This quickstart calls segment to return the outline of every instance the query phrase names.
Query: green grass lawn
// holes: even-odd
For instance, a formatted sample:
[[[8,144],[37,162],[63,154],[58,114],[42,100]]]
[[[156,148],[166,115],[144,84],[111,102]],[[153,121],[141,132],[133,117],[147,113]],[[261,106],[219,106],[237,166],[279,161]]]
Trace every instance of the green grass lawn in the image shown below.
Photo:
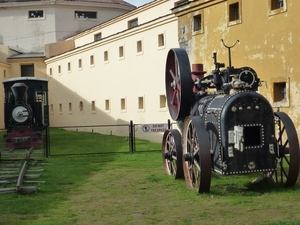
[[[46,181],[45,183],[35,184],[38,188],[38,192],[33,194],[6,194],[0,195],[0,224],[48,225],[83,224],[134,224],[138,225],[145,224],[230,224],[264,224],[275,225],[300,224],[300,188],[299,183],[294,187],[286,189],[265,183],[254,185],[250,181],[261,175],[257,174],[238,176],[222,176],[213,174],[210,194],[199,195],[196,191],[187,189],[184,180],[175,180],[163,171],[161,152],[155,151],[146,152],[68,156],[53,157],[45,158],[43,163],[35,165],[30,164],[30,168],[43,168],[42,177],[34,180]]]
[[[51,128],[50,131],[50,155],[75,154],[82,154],[105,153],[113,153],[118,152],[127,153],[131,151],[130,147],[129,138],[124,136],[120,136],[110,135],[98,133],[94,133],[79,131],[67,131],[63,129]],[[135,142],[136,151],[155,150],[161,149],[161,143],[155,143],[145,140],[136,139]]]

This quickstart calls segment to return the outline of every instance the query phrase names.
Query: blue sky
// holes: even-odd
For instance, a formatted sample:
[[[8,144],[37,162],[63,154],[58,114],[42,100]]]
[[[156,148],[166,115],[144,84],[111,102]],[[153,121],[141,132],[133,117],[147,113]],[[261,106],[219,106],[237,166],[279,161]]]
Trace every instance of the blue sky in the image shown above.
[[[154,0],[123,0],[129,3],[138,7],[145,4],[150,2]]]

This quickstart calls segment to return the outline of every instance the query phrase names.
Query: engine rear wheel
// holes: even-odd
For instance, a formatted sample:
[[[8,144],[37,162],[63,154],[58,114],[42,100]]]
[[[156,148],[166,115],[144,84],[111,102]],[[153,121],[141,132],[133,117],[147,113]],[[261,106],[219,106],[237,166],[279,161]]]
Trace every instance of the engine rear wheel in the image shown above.
[[[184,49],[178,48],[174,48],[169,51],[167,56],[166,65],[165,77],[166,93],[167,101],[170,114],[173,120],[183,120],[190,114],[190,110],[194,102],[193,91],[193,81],[191,75],[191,71],[189,59],[187,53]]]
[[[172,130],[166,130],[163,136],[162,149],[162,154],[164,169],[167,174],[170,175],[174,176],[175,179],[179,179],[185,177],[183,176],[182,157],[182,150],[181,139],[181,135],[179,131],[175,129],[170,129]]]
[[[183,159],[184,157],[183,169],[186,183],[189,189],[197,189],[199,193],[205,193],[209,192],[210,188],[211,178],[211,160],[209,138],[208,133],[205,128],[203,120],[199,117],[187,117],[184,123],[182,136],[183,140]]]
[[[299,142],[297,133],[294,125],[291,119],[286,113],[282,112],[276,112],[275,115],[277,130],[276,138],[279,148],[277,154],[277,171],[274,172],[272,177],[275,182],[287,187],[295,185],[297,180],[299,171],[300,155]]]

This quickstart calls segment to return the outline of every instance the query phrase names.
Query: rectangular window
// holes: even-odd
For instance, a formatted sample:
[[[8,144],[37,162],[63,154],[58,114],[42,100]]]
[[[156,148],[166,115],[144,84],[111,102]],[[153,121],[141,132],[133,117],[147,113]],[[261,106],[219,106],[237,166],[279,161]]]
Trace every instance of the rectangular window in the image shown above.
[[[282,0],[271,0],[270,4],[271,8],[271,10],[275,10],[281,8],[285,7],[284,6],[284,1]]]
[[[44,11],[42,10],[29,10],[28,13],[28,17],[29,19],[38,18],[43,18],[44,16]]]
[[[193,18],[193,31],[196,32],[194,31],[198,31],[202,30],[202,21],[201,14],[199,15],[195,15]]]
[[[82,69],[82,59],[79,59],[78,61],[78,65],[79,69]]]
[[[121,110],[126,110],[126,103],[125,98],[121,98]]]
[[[108,61],[108,51],[104,51],[104,61]]]
[[[238,3],[230,4],[229,7],[229,21],[234,21],[239,19],[240,18],[239,11],[239,3],[237,2]]]
[[[92,101],[91,104],[91,108],[92,112],[95,112],[96,111],[95,102],[96,101]]]
[[[62,104],[60,102],[59,107],[59,113],[62,114]]]
[[[75,11],[75,18],[80,19],[97,19],[97,12],[93,11]]]
[[[59,64],[58,69],[58,73],[61,74],[61,66]]]
[[[274,102],[285,101],[286,99],[286,83],[284,82],[278,82],[280,83],[276,83],[272,84],[274,85],[273,89],[274,87]]]
[[[34,77],[35,73],[34,75],[34,64],[30,64],[32,65],[21,65],[21,77]]]
[[[273,77],[272,79],[271,77],[271,82],[273,89],[273,107],[289,107],[289,92],[290,88],[289,85],[289,78],[287,77]]]
[[[121,46],[119,48],[119,57],[122,58],[124,57],[124,48],[125,47]]]
[[[71,70],[71,64],[72,63],[68,62],[68,72],[72,71]]]
[[[286,4],[286,0],[268,0],[269,2],[269,8],[270,8],[269,12],[269,16],[271,16],[279,13],[286,12],[287,9]]]
[[[160,95],[159,98],[160,106],[161,110],[162,108],[166,108],[166,96],[164,95]]]
[[[6,70],[3,70],[3,76],[5,79],[6,75]]]
[[[94,35],[94,41],[98,41],[102,39],[102,33],[101,32]]]
[[[110,110],[110,101],[111,100],[107,99],[105,101],[105,110],[108,111]]]
[[[52,72],[52,68],[50,68],[49,71],[49,75],[52,76],[53,75]]]
[[[53,104],[51,104],[50,107],[50,112],[53,113],[54,109],[53,108]]]
[[[72,113],[72,103],[69,103],[69,113]]]
[[[94,55],[91,55],[90,58],[90,65],[94,65]]]
[[[138,97],[138,109],[140,110],[144,109],[144,97]]]
[[[163,47],[165,45],[164,40],[164,34],[159,34],[158,37],[158,47]]]
[[[45,92],[40,91],[36,91],[35,94],[35,101],[38,102],[42,102],[44,106],[45,104],[46,106],[46,101],[45,96],[46,96]]]
[[[79,103],[79,111],[82,112],[83,110],[83,102],[81,100]]]
[[[142,51],[142,41],[140,40],[141,41],[137,41],[137,53],[141,53]]]
[[[228,0],[228,24],[229,26],[238,24],[242,23],[242,15],[241,17],[242,9],[241,0]]]
[[[134,27],[137,27],[138,25],[138,19],[137,18],[129,21],[128,22],[128,29],[130,29]]]

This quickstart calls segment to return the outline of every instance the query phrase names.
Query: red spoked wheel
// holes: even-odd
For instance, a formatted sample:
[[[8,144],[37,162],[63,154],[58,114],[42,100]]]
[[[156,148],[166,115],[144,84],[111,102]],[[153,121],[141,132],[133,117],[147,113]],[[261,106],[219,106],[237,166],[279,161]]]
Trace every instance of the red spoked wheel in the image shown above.
[[[167,56],[165,76],[166,94],[169,111],[171,116],[173,120],[183,120],[190,114],[190,110],[194,102],[193,99],[193,81],[191,77],[191,71],[189,59],[187,53],[184,49],[178,48],[174,48],[169,51]]]
[[[162,154],[164,169],[167,174],[170,175],[174,176],[175,179],[179,179],[185,177],[183,176],[182,157],[182,150],[181,139],[181,135],[179,131],[174,129],[170,129],[172,130],[166,130],[163,136],[162,149]]]
[[[183,160],[184,158],[183,168],[185,179],[188,188],[193,189],[197,189],[199,193],[205,193],[209,192],[210,188],[211,178],[211,160],[209,138],[208,133],[205,128],[204,121],[199,117],[187,117],[184,123],[182,136],[183,140]]]
[[[287,187],[295,185],[297,180],[299,171],[300,153],[298,137],[295,127],[291,119],[286,113],[282,112],[276,112],[275,117],[277,129],[276,138],[278,144],[277,159],[277,171],[274,172],[272,177],[275,182]]]

